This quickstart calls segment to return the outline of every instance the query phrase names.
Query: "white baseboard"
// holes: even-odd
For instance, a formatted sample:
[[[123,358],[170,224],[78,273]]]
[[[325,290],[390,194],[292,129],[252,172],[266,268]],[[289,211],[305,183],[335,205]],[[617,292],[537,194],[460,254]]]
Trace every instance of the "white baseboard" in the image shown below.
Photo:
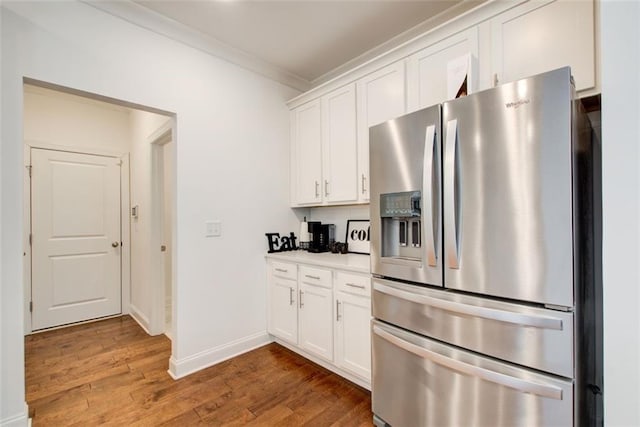
[[[129,315],[144,329],[147,334],[152,335],[150,332],[150,323],[148,317],[143,314],[134,304],[130,304],[130,311]]]
[[[178,360],[171,355],[168,373],[174,379],[178,379],[221,362],[236,356],[273,342],[271,336],[265,331],[210,349],[203,351],[191,356]]]
[[[0,427],[27,427],[31,425],[31,421],[28,415],[28,407],[25,401],[23,412],[0,420]]]

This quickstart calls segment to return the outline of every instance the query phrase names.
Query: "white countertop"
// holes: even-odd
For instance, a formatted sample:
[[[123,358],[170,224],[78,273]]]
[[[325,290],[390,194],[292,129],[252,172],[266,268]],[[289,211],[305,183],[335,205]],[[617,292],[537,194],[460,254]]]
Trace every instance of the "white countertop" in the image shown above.
[[[299,263],[339,269],[357,272],[366,274],[370,274],[370,256],[359,254],[336,254],[328,252],[324,253],[312,253],[302,250],[293,251],[270,253],[264,257],[269,259]]]

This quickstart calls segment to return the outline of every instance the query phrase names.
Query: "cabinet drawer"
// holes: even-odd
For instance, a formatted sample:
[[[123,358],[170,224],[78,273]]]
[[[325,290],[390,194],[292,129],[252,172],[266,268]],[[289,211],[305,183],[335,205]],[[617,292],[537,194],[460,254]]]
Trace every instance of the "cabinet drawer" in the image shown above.
[[[366,297],[370,297],[371,293],[371,281],[369,276],[359,275],[341,272],[336,272],[336,290],[342,291],[348,293],[366,296]]]
[[[296,280],[297,276],[297,267],[295,264],[291,264],[279,262],[271,262],[271,272],[273,276],[289,279]]]
[[[300,266],[300,282],[328,288],[332,288],[332,272],[329,270],[320,269],[304,266]]]

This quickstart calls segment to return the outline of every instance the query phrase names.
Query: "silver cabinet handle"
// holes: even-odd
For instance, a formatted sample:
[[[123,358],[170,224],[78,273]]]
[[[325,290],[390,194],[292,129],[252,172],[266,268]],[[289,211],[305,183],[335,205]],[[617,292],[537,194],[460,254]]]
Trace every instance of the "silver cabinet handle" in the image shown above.
[[[366,187],[365,182],[366,184],[366,179],[365,174],[361,174],[361,190],[362,194],[365,194],[366,190]]]
[[[433,152],[436,145],[436,140],[435,125],[429,125],[426,129],[424,148],[424,162],[422,186],[423,202],[422,211],[424,219],[422,223],[423,227],[423,234],[425,237],[427,248],[427,262],[429,266],[435,267],[437,263],[436,245],[434,231],[433,205],[434,201],[432,188],[433,182],[434,157]]]
[[[293,295],[294,291],[295,290],[291,287],[289,288],[290,290],[290,305],[293,305],[294,303]]]
[[[365,289],[365,286],[363,285],[359,285],[352,283],[345,283],[345,285],[350,287],[362,289]]]
[[[445,226],[445,238],[447,255],[447,264],[450,269],[459,269],[458,233],[456,221],[458,212],[456,210],[461,208],[455,204],[456,197],[455,188],[456,166],[457,126],[457,120],[453,119],[447,123],[447,130],[445,146],[444,167],[444,179],[445,191],[444,198]]]
[[[336,321],[340,321],[341,317],[339,313],[340,305],[341,304],[339,300],[336,300]]]
[[[302,308],[303,308],[304,305],[303,300],[303,294],[304,294],[302,290],[300,290],[299,293],[299,307]]]
[[[493,78],[493,87],[494,87],[498,86],[499,82],[498,75],[497,73],[494,73]]]
[[[444,310],[450,312],[476,317],[524,326],[563,331],[563,323],[562,319],[532,314],[519,313],[503,310],[477,306],[445,300],[424,295],[416,294],[375,282],[373,290],[408,301]]]
[[[288,271],[287,269],[275,268],[276,271],[284,273],[287,273]]]
[[[316,198],[319,197],[319,182],[317,181],[315,181],[315,196]]]
[[[113,241],[111,245],[113,248],[117,248],[119,246],[119,242],[115,241],[114,242]]]
[[[320,280],[320,277],[318,276],[306,275],[305,273],[305,277],[310,279],[319,280]]]
[[[558,400],[562,400],[563,396],[562,389],[553,385],[529,381],[508,375],[486,369],[451,358],[404,340],[384,330],[378,326],[374,325],[373,332],[378,336],[396,346],[424,359],[429,360],[446,368],[514,389],[525,393],[529,393]]]
[[[329,194],[328,188],[329,184],[328,180],[324,180],[325,194],[325,196],[328,196]]]

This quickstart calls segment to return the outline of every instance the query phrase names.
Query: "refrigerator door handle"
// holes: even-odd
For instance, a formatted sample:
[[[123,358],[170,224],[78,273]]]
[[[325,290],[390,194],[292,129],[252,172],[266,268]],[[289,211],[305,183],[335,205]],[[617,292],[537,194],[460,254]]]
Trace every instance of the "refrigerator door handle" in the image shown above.
[[[433,153],[436,140],[435,125],[429,125],[426,129],[425,142],[424,147],[423,178],[422,182],[423,196],[422,212],[424,220],[423,223],[423,234],[425,238],[427,249],[427,261],[428,265],[433,267],[437,266],[436,242],[435,242],[433,218],[433,193],[432,189],[433,183],[433,178],[434,158]]]
[[[483,368],[448,357],[402,339],[374,324],[373,329],[373,333],[392,344],[413,354],[449,369],[523,392],[558,400],[562,400],[563,396],[562,389],[553,385],[529,381]]]
[[[408,301],[419,304],[432,307],[459,314],[487,319],[529,327],[563,331],[563,321],[559,318],[529,314],[520,313],[472,305],[440,299],[409,292],[391,287],[375,281],[373,290]]]
[[[456,209],[456,190],[455,186],[456,164],[457,128],[457,120],[454,119],[447,122],[447,128],[445,145],[444,168],[444,184],[445,190],[444,194],[445,230],[445,236],[447,264],[450,269],[459,269],[458,233],[456,221],[457,214]]]

